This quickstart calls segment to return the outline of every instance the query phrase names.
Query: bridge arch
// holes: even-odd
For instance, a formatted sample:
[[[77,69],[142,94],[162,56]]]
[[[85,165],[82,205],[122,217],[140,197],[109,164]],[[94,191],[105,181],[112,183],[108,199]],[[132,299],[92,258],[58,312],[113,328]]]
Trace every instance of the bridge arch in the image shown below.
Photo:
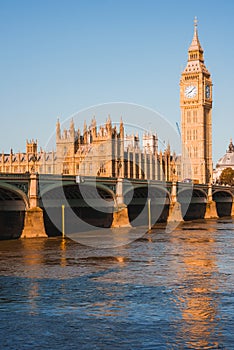
[[[188,220],[200,219],[204,218],[206,210],[207,198],[207,194],[205,190],[201,188],[195,188],[192,186],[188,188],[183,188],[178,191],[177,196],[177,200],[181,205],[181,209],[182,215],[185,221]]]
[[[39,205],[43,209],[44,215],[45,226],[47,234],[54,236],[61,234],[61,206],[65,204],[65,217],[67,212],[72,209],[73,215],[66,230],[67,233],[77,231],[77,216],[79,219],[79,230],[83,230],[87,229],[87,224],[93,227],[110,227],[112,223],[114,208],[116,204],[116,197],[113,191],[106,186],[98,183],[83,183],[79,184],[72,182],[67,182],[64,184],[52,184],[43,189],[40,194]]]
[[[29,207],[29,201],[27,195],[21,190],[14,186],[6,183],[1,182],[0,187],[0,239],[20,238],[24,225],[25,212]]]
[[[232,205],[234,196],[233,196],[232,192],[227,189],[218,189],[214,191],[212,195],[213,199],[216,203],[216,207],[217,213],[219,217],[231,216],[232,210]]]
[[[149,184],[145,185],[138,184],[124,190],[124,202],[128,207],[128,213],[130,222],[134,226],[143,225],[147,225],[148,219],[148,199],[150,199],[150,204],[152,223],[153,224],[157,222],[166,222],[169,214],[169,208],[171,200],[171,194],[167,189],[162,186]]]
[[[29,201],[28,197],[23,191],[19,189],[15,186],[11,185],[10,184],[1,182],[0,186],[1,198],[0,200],[12,201],[16,200],[17,201],[21,201],[21,203],[18,203],[22,209],[23,206],[25,210],[29,209]]]

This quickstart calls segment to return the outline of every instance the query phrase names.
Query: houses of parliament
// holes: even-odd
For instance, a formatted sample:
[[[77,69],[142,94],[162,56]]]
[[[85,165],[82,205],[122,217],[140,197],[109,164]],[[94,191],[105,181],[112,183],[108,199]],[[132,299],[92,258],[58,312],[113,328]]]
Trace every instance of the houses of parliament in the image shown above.
[[[35,172],[45,174],[56,174],[90,176],[119,177],[162,180],[170,181],[176,161],[176,156],[171,154],[169,145],[163,152],[158,150],[158,140],[157,135],[148,133],[143,135],[143,139],[142,148],[140,145],[140,140],[138,135],[126,135],[124,131],[124,126],[123,121],[120,122],[118,130],[116,125],[113,126],[109,116],[105,124],[97,128],[95,118],[93,118],[89,127],[84,123],[83,131],[75,130],[74,122],[71,120],[69,129],[61,130],[60,122],[57,120],[56,131],[56,151],[47,152],[43,150],[37,151],[37,141],[31,140],[26,142],[26,153],[15,153],[6,154],[2,153],[0,160],[0,172],[12,173]]]
[[[164,181],[180,181],[188,177],[199,183],[209,183],[212,179],[212,121],[211,117],[212,105],[212,83],[210,74],[205,65],[203,51],[198,37],[197,22],[195,18],[194,25],[194,35],[188,50],[188,60],[185,68],[181,75],[180,84],[181,132],[182,155],[177,155],[171,152],[169,144],[164,150],[159,150],[158,139],[156,134],[149,132],[144,134],[141,141],[137,134],[131,135],[126,135],[123,121],[121,120],[118,127],[112,124],[110,117],[108,117],[105,124],[98,128],[94,117],[88,127],[85,121],[83,131],[75,129],[74,121],[70,120],[70,128],[62,130],[58,119],[56,126],[56,146],[55,151],[38,150],[37,140],[26,141],[26,151],[21,153],[15,153],[11,150],[10,154],[0,153],[0,173],[16,173],[35,172],[45,174],[63,174],[87,176],[122,177],[140,179],[148,179]]]

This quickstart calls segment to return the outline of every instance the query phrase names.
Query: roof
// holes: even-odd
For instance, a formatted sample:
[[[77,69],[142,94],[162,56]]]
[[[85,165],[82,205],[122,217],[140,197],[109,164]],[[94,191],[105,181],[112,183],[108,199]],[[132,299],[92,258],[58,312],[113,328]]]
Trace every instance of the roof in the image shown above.
[[[216,167],[223,167],[221,168],[233,167],[234,169],[234,146],[231,140],[227,150],[224,156],[220,158],[216,165]]]
[[[189,48],[189,51],[198,51],[203,52],[203,50],[200,43],[198,36],[197,25],[197,19],[195,16],[194,25],[194,34],[191,44]]]

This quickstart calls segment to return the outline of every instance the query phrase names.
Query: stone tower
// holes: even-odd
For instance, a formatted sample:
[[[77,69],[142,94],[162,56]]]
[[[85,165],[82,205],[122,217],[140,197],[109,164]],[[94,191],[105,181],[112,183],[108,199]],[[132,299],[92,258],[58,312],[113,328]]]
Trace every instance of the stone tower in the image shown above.
[[[57,174],[66,173],[64,174],[69,173],[68,168],[69,170],[69,164],[64,163],[66,158],[73,158],[75,153],[75,141],[76,137],[75,133],[74,122],[72,118],[70,122],[70,126],[69,130],[65,129],[64,129],[62,134],[59,120],[57,121],[56,128],[56,154],[57,158],[56,165],[56,172]]]
[[[191,45],[188,50],[188,59],[186,67],[182,73],[180,83],[180,97],[181,119],[182,154],[182,174],[183,178],[191,178],[200,183],[208,183],[212,181],[212,99],[212,83],[210,74],[204,63],[203,50],[198,38],[197,23],[196,17],[194,23],[194,34]]]

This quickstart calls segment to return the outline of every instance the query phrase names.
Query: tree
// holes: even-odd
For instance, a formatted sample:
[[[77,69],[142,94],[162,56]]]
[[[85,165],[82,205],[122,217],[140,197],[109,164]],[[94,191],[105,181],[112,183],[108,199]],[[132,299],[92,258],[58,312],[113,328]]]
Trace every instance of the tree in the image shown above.
[[[234,185],[234,170],[230,167],[226,168],[222,171],[222,172],[220,176],[220,181],[222,184],[229,185]]]

